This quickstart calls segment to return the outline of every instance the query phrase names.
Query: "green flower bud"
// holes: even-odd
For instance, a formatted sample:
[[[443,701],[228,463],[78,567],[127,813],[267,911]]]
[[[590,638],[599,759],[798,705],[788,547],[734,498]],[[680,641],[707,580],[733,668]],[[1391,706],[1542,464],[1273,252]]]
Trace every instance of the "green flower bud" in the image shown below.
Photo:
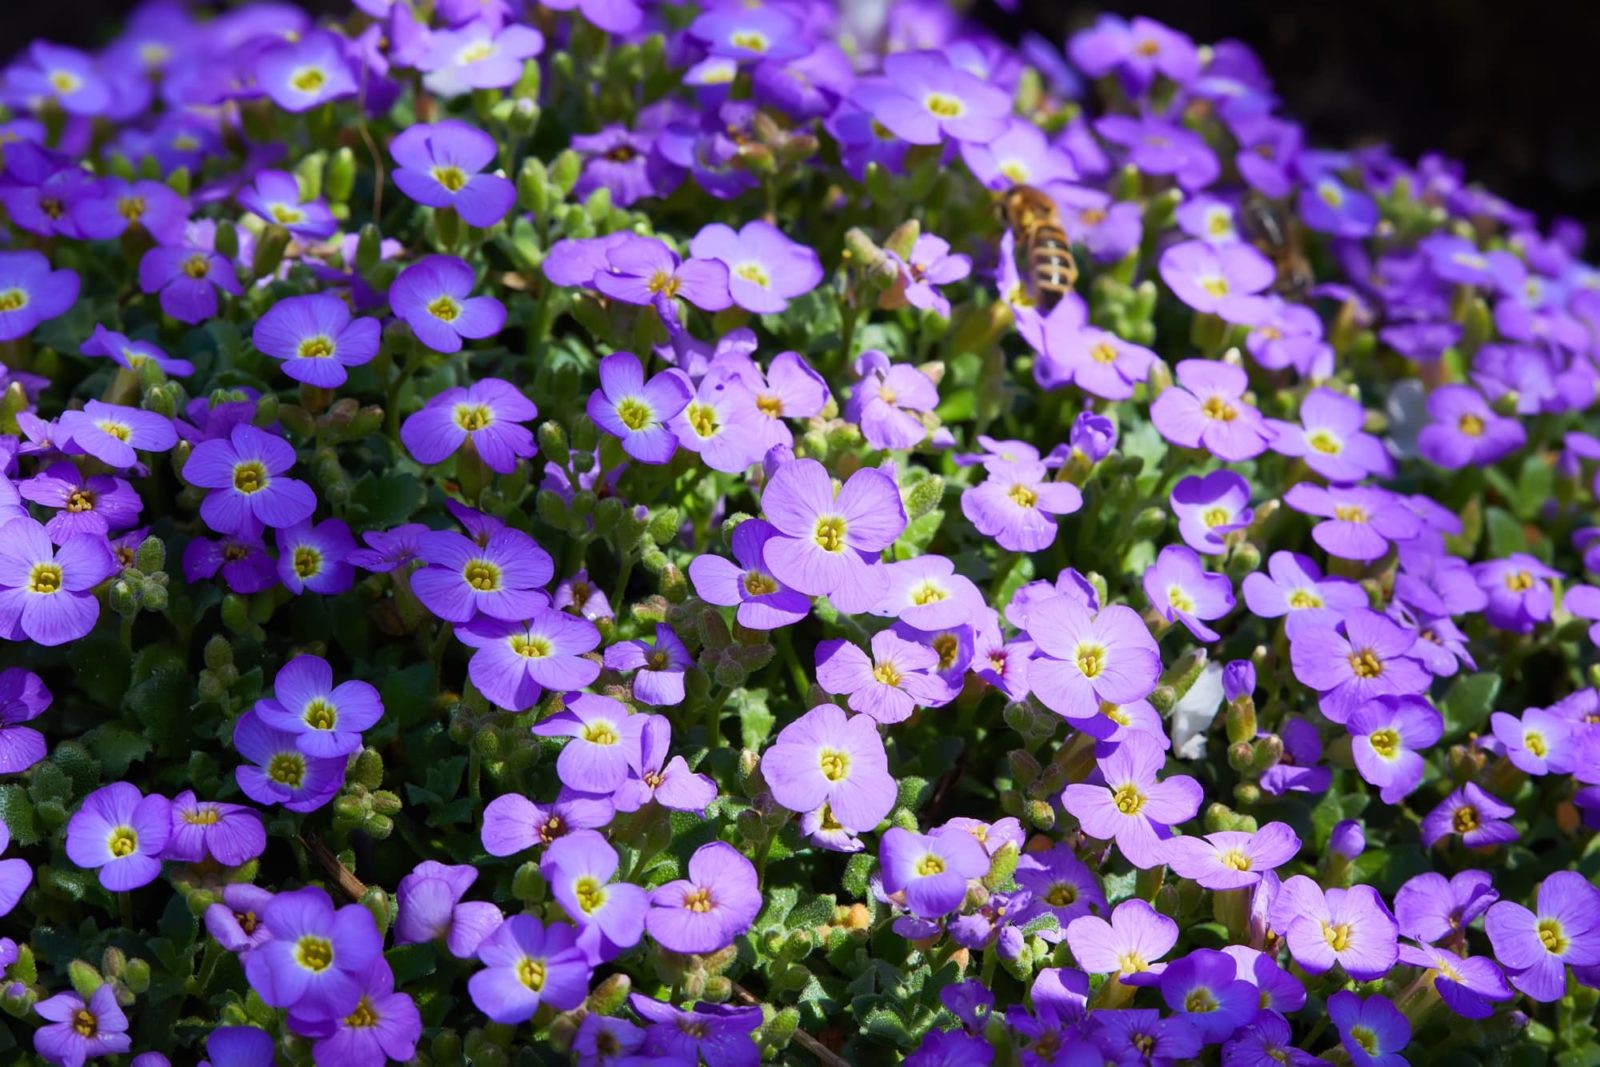
[[[371,806],[373,811],[382,815],[392,815],[401,810],[402,802],[399,796],[391,791],[383,790],[375,790],[371,795]]]
[[[186,197],[190,195],[191,187],[191,180],[189,171],[187,167],[180,166],[167,175],[166,182],[169,187],[181,196]]]
[[[369,222],[361,227],[356,248],[354,268],[363,275],[371,271],[380,261],[382,254],[382,235],[375,223]]]
[[[1235,785],[1233,792],[1236,801],[1243,806],[1250,806],[1260,802],[1262,795],[1260,788],[1256,784],[1249,782],[1241,782]]]
[[[1014,749],[1007,752],[1007,760],[1013,778],[1020,787],[1027,788],[1042,774],[1042,768],[1037,759],[1025,750]]]
[[[75,958],[68,965],[69,980],[76,994],[85,1001],[89,1000],[105,981],[102,977],[88,962]]]
[[[499,730],[491,726],[485,726],[477,731],[473,737],[473,746],[482,756],[491,757],[497,755],[501,748],[501,735]]]
[[[791,1007],[785,1007],[774,1014],[760,1029],[760,1039],[763,1047],[781,1051],[789,1045],[800,1023],[800,1015],[798,1009]]]
[[[1231,743],[1249,742],[1254,740],[1257,732],[1257,718],[1253,698],[1246,694],[1229,703],[1226,714],[1227,737]]]
[[[1149,507],[1140,512],[1134,519],[1131,529],[1131,537],[1136,540],[1148,540],[1159,536],[1167,527],[1169,515],[1166,509],[1157,507]]]
[[[992,889],[997,889],[1011,883],[1020,857],[1020,851],[1014,843],[1009,842],[992,856],[990,869],[983,880],[985,885]]]
[[[344,794],[335,799],[333,806],[333,813],[336,820],[348,823],[360,822],[367,814],[366,806],[359,797],[349,794]]]
[[[1230,767],[1237,771],[1244,772],[1253,765],[1255,757],[1254,745],[1247,741],[1239,741],[1229,745],[1227,757]]]
[[[1025,809],[1027,823],[1034,828],[1043,831],[1048,831],[1054,828],[1056,821],[1055,809],[1049,801],[1035,799],[1027,801]]]
[[[368,836],[376,840],[385,840],[392,832],[394,827],[393,820],[387,816],[374,813],[367,816],[362,824],[362,831]]]
[[[347,775],[347,780],[359,784],[369,790],[378,789],[382,782],[384,770],[382,757],[378,751],[369,747],[361,750]]]
[[[348,202],[352,194],[357,169],[353,151],[348,146],[337,149],[327,164],[323,183],[325,197],[331,204],[343,204]]]
[[[1261,552],[1256,545],[1248,541],[1240,541],[1234,548],[1228,559],[1226,573],[1237,582],[1249,574],[1259,569],[1261,562]]]
[[[146,611],[159,614],[164,612],[168,605],[168,590],[164,583],[156,581],[156,577],[165,578],[163,574],[150,577],[143,586],[140,595],[142,608]]]
[[[524,161],[519,171],[516,183],[518,205],[525,210],[533,213],[536,217],[541,218],[545,215],[549,208],[550,175],[542,161],[529,156]]]
[[[592,990],[586,1002],[587,1009],[593,1014],[610,1015],[618,1013],[626,1003],[631,990],[631,980],[627,974],[618,973],[610,976]]]
[[[651,539],[658,545],[665,545],[677,535],[681,521],[681,514],[676,507],[667,507],[652,512],[646,529]]]
[[[166,558],[165,546],[160,538],[152,535],[145,538],[136,551],[135,556],[135,566],[147,575],[164,570]]]
[[[944,480],[935,474],[913,484],[905,494],[904,499],[908,519],[914,520],[928,514],[942,502],[944,490]]]
[[[547,894],[547,885],[536,862],[528,861],[521,865],[513,875],[512,892],[514,897],[528,905],[536,904],[544,900]]]
[[[582,160],[578,153],[569,148],[563,151],[555,160],[549,169],[549,176],[563,198],[571,193],[581,175]]]
[[[272,275],[278,268],[288,247],[291,236],[284,227],[274,224],[266,229],[257,240],[252,259],[252,273],[255,278],[260,279]]]

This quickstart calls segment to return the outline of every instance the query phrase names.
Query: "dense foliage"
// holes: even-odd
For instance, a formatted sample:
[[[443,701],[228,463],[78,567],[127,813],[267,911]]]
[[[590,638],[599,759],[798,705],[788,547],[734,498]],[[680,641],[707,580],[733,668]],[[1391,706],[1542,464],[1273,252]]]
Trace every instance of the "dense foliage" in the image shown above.
[[[846,1063],[981,1064],[1600,1062],[1600,858],[1600,605],[1596,405],[1600,282],[1573,224],[1540,225],[1439,158],[1312,149],[1242,45],[1199,46],[1158,23],[1101,18],[1065,42],[999,43],[940,3],[364,0],[337,26],[271,2],[211,15],[148,0],[98,55],[35,42],[5,67],[0,272],[0,1000],[4,1062],[256,1065]]]

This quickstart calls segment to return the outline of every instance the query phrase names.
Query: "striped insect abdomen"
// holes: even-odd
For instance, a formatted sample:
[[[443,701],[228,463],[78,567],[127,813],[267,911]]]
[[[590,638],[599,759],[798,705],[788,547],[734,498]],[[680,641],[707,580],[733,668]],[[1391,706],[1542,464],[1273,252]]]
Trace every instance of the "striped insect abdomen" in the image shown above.
[[[1071,291],[1078,278],[1078,271],[1066,234],[1057,226],[1047,224],[1035,227],[1030,233],[1027,248],[1028,264],[1036,298],[1041,306],[1047,310],[1052,307]]]

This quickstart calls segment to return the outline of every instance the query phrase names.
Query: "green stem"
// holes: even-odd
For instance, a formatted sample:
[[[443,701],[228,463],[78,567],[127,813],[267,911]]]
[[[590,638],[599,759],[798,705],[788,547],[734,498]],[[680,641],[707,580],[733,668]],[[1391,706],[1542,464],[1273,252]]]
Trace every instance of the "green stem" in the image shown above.
[[[480,781],[482,757],[475,740],[469,743],[468,784],[470,798],[476,799],[480,798]]]

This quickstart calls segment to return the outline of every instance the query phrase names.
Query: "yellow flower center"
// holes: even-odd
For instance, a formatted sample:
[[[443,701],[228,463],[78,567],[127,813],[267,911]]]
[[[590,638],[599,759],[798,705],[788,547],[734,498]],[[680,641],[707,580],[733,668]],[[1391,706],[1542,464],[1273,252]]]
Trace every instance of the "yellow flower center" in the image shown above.
[[[1008,498],[1020,507],[1031,508],[1036,505],[1038,497],[1036,490],[1024,484],[1016,483],[1011,486],[1007,493]]]
[[[1220,855],[1219,860],[1222,866],[1243,872],[1251,871],[1252,865],[1251,858],[1243,852],[1237,849],[1233,849]]]
[[[29,296],[27,292],[19,288],[0,291],[0,312],[7,312],[19,310],[27,305],[29,301]]]
[[[1383,673],[1383,664],[1372,649],[1363,649],[1350,655],[1348,660],[1356,677],[1364,679],[1376,678]]]
[[[1108,342],[1102,341],[1090,348],[1091,356],[1095,362],[1103,364],[1111,364],[1116,361],[1118,354],[1117,350]]]
[[[1338,455],[1342,450],[1342,442],[1328,431],[1320,429],[1308,435],[1307,442],[1314,451],[1328,455]]]
[[[653,409],[644,401],[634,397],[627,397],[617,404],[616,411],[619,420],[630,430],[636,431],[646,428],[654,419]]]
[[[542,989],[546,978],[546,968],[543,961],[530,958],[524,958],[517,967],[517,976],[519,981],[531,991],[538,992]]]
[[[1169,586],[1167,598],[1170,607],[1176,611],[1191,613],[1195,610],[1195,604],[1191,596],[1178,585]]]
[[[735,267],[734,274],[743,279],[762,288],[770,288],[771,284],[770,276],[762,264],[752,261],[745,261]]]
[[[221,818],[220,813],[215,807],[206,806],[201,808],[183,812],[182,817],[187,824],[201,826],[218,824]]]
[[[1118,787],[1113,793],[1113,801],[1119,812],[1125,815],[1136,815],[1141,811],[1146,801],[1145,795],[1131,782]]]
[[[131,437],[131,428],[125,424],[107,420],[101,420],[95,424],[98,429],[119,441],[126,443]]]
[[[780,397],[770,394],[759,394],[756,399],[756,407],[766,416],[773,419],[777,419],[783,415],[783,404]]]
[[[1545,739],[1540,732],[1527,731],[1524,738],[1524,747],[1537,758],[1543,758],[1549,750]]]
[[[582,732],[582,738],[590,743],[602,746],[611,746],[617,744],[620,739],[617,729],[611,722],[602,719],[585,725]]]
[[[1336,520],[1360,524],[1365,524],[1369,518],[1367,511],[1361,506],[1353,504],[1338,504],[1334,510]]]
[[[303,93],[313,93],[322,87],[326,81],[326,75],[319,68],[307,67],[295,72],[291,77],[290,84],[296,90]]]
[[[1395,729],[1386,727],[1372,732],[1369,736],[1369,742],[1374,751],[1382,758],[1386,760],[1393,760],[1399,754],[1401,747],[1401,740],[1399,734]]]
[[[1108,701],[1100,701],[1099,706],[1099,713],[1110,721],[1125,727],[1131,723],[1131,717],[1124,711],[1122,706]]]
[[[1570,940],[1565,934],[1563,926],[1559,920],[1554,918],[1541,918],[1536,925],[1536,931],[1539,939],[1545,950],[1553,955],[1563,955],[1569,947]]]
[[[1478,437],[1482,435],[1485,429],[1484,420],[1477,415],[1468,413],[1461,416],[1458,422],[1458,430],[1467,436]]]
[[[331,730],[335,727],[338,717],[336,706],[319,697],[314,699],[307,704],[303,714],[303,720],[310,728],[320,730]]]
[[[487,560],[477,559],[467,563],[463,570],[463,576],[469,586],[478,591],[494,591],[500,588],[501,571],[497,565]]]
[[[1350,944],[1351,928],[1349,923],[1332,924],[1322,923],[1322,931],[1326,942],[1334,952],[1344,952]]]
[[[1469,806],[1463,806],[1455,810],[1452,816],[1452,826],[1456,833],[1464,834],[1477,830],[1481,824],[1476,808]]]
[[[286,226],[301,222],[305,217],[305,213],[297,207],[290,205],[279,203],[271,205],[270,212],[276,222]]]
[[[1211,396],[1206,399],[1202,406],[1202,411],[1207,417],[1217,421],[1230,422],[1235,420],[1239,414],[1237,408],[1220,396]]]
[[[944,861],[938,856],[928,852],[921,858],[915,868],[918,875],[926,877],[943,873],[946,868]]]
[[[302,545],[295,548],[293,556],[293,567],[296,573],[302,580],[311,578],[321,572],[323,558],[321,552],[310,546]]]
[[[953,634],[945,633],[936,637],[931,643],[931,647],[939,656],[938,670],[949,670],[953,666],[959,647],[959,641]]]
[[[209,258],[202,254],[195,254],[188,257],[182,264],[183,273],[190,278],[197,280],[204,278],[208,275],[210,268]]]
[[[732,45],[743,50],[759,53],[766,53],[770,47],[770,42],[766,35],[754,30],[742,30],[731,35],[729,40]]]
[[[845,551],[845,539],[848,524],[842,516],[834,515],[818,518],[814,526],[813,539],[816,545],[825,551],[836,554]]]
[[[1205,510],[1202,514],[1202,521],[1207,528],[1212,529],[1227,524],[1232,517],[1230,511],[1223,507],[1217,506]]]
[[[379,1024],[380,1018],[371,1002],[366,996],[362,996],[355,1010],[343,1020],[346,1027],[361,1029],[373,1028]]]
[[[710,911],[714,906],[709,888],[700,887],[694,892],[686,895],[683,899],[683,905],[685,909],[698,913],[704,913]]]
[[[743,582],[746,593],[751,596],[760,596],[772,594],[778,590],[777,582],[769,576],[761,572],[751,570],[744,575]]]
[[[652,274],[651,278],[647,285],[647,291],[654,293],[661,293],[670,298],[676,296],[681,284],[680,280],[675,276],[659,269]]]
[[[517,634],[510,638],[511,647],[516,654],[522,657],[532,659],[546,658],[552,654],[553,646],[549,640],[541,636]]]
[[[31,592],[44,595],[54,594],[62,588],[63,573],[60,565],[52,562],[42,562],[36,564],[31,568],[28,587]]]
[[[1225,278],[1218,276],[1212,276],[1201,280],[1200,285],[1211,296],[1219,298],[1226,296],[1229,292],[1229,283]]]
[[[452,193],[460,191],[468,182],[468,177],[460,168],[453,166],[436,166],[429,172],[436,182]]]
[[[459,64],[466,65],[481,62],[495,55],[495,45],[490,41],[481,41],[474,43],[461,51],[457,58]]]
[[[426,310],[436,318],[447,323],[452,322],[458,318],[461,312],[461,305],[452,297],[448,295],[441,295],[426,305]]]
[[[1070,883],[1059,882],[1052,885],[1045,897],[1047,903],[1054,907],[1066,907],[1074,903],[1078,897],[1078,888]]]
[[[295,790],[300,788],[304,780],[306,768],[304,759],[300,754],[283,752],[273,756],[268,763],[267,774],[271,781]]]
[[[264,464],[256,460],[249,460],[236,465],[233,472],[233,485],[237,491],[247,494],[253,494],[266,487],[269,480]]]
[[[1302,610],[1322,607],[1324,603],[1321,597],[1310,589],[1296,589],[1288,599],[1290,607]]]
[[[1507,589],[1514,592],[1523,592],[1532,588],[1536,582],[1534,578],[1528,571],[1520,570],[1507,575],[1504,583]]]
[[[120,826],[113,829],[108,839],[108,850],[113,857],[120,858],[132,855],[137,851],[138,843],[138,834],[133,828],[126,826]]]
[[[689,404],[684,414],[692,430],[703,439],[708,439],[716,435],[720,429],[715,409],[711,405],[698,402]]]
[[[998,170],[1014,184],[1027,184],[1032,175],[1029,168],[1020,160],[1013,159],[1003,162]]]
[[[123,197],[118,200],[117,208],[120,214],[129,222],[139,222],[148,207],[143,197]]]
[[[319,335],[302,340],[297,349],[297,355],[301,358],[329,358],[334,355],[335,347],[333,341],[325,335]]]
[[[849,753],[834,749],[824,749],[819,752],[818,760],[819,766],[825,778],[833,782],[842,781],[849,775],[851,760]]]
[[[1185,1011],[1192,1013],[1208,1013],[1217,1010],[1219,1005],[1217,1000],[1208,989],[1201,987],[1190,991],[1185,999]]]
[[[312,935],[304,935],[297,941],[295,953],[297,962],[306,969],[318,973],[325,971],[332,965],[334,957],[334,948],[330,940]]]
[[[1375,1054],[1378,1048],[1378,1041],[1375,1032],[1369,1027],[1362,1025],[1351,1026],[1349,1037],[1370,1056]]]
[[[50,83],[57,93],[65,95],[75,91],[81,86],[81,80],[74,74],[68,71],[58,70],[50,73],[49,78]]]
[[[1083,676],[1091,679],[1099,675],[1105,667],[1106,651],[1104,647],[1096,645],[1080,645],[1076,650],[1076,662]]]
[[[592,914],[602,906],[606,898],[606,894],[600,882],[592,876],[586,875],[577,880],[574,886],[574,894],[582,911],[586,914]]]
[[[91,1038],[97,1033],[97,1018],[84,1007],[73,1014],[72,1021],[72,1028],[85,1039]]]
[[[454,420],[460,428],[470,433],[485,429],[493,420],[493,413],[487,405],[479,405],[459,404],[454,407],[453,412]]]
[[[1128,952],[1119,956],[1119,969],[1121,974],[1130,974],[1142,972],[1148,970],[1148,965],[1141,955],[1136,952]]]
[[[872,673],[875,680],[885,685],[893,687],[898,686],[901,681],[901,675],[893,663],[884,663],[875,666]]]

